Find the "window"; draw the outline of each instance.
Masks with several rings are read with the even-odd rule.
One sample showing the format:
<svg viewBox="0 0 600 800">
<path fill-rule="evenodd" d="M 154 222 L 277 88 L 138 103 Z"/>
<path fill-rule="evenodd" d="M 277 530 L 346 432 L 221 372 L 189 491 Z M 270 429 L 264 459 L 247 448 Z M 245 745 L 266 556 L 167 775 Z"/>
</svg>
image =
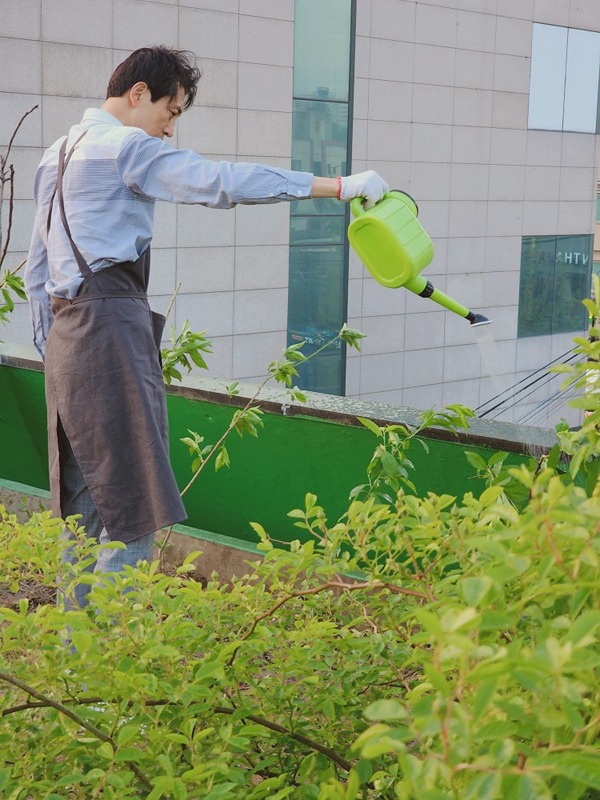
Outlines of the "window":
<svg viewBox="0 0 600 800">
<path fill-rule="evenodd" d="M 586 330 L 586 311 L 581 301 L 589 296 L 591 282 L 592 252 L 593 237 L 589 235 L 574 236 L 554 236 L 524 237 L 522 241 L 519 301 L 518 337 L 545 335 Z"/>
<path fill-rule="evenodd" d="M 534 23 L 533 28 L 530 82 L 529 117 L 528 127 L 537 129 L 595 133 L 600 131 L 598 127 L 598 96 L 600 65 L 600 32 L 595 32 Z"/>
<path fill-rule="evenodd" d="M 295 0 L 294 100 L 292 124 L 292 168 L 330 177 L 349 174 L 351 44 L 353 39 L 354 2 L 346 0 Z M 310 355 L 336 336 L 346 319 L 348 245 L 346 236 L 348 208 L 335 200 L 317 199 L 291 205 L 288 316 L 288 345 L 306 339 L 303 353 Z M 343 395 L 345 388 L 345 347 L 327 347 L 307 364 L 300 364 L 298 384 L 305 389 Z"/>
</svg>

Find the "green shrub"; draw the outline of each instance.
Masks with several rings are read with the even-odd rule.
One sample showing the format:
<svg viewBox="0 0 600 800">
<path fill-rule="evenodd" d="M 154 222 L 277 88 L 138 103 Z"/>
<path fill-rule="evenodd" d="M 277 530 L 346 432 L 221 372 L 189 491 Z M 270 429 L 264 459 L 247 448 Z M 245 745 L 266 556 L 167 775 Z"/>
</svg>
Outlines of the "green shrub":
<svg viewBox="0 0 600 800">
<path fill-rule="evenodd" d="M 1 610 L 0 678 L 3 682 L 0 731 L 0 792 L 12 800 L 30 797 L 181 798 L 462 798 L 581 798 L 589 788 L 600 790 L 600 697 L 598 636 L 600 629 L 600 491 L 591 496 L 544 468 L 535 476 L 523 469 L 518 475 L 532 497 L 521 513 L 505 500 L 501 486 L 490 487 L 478 498 L 467 494 L 460 505 L 447 496 L 419 498 L 399 492 L 394 507 L 368 500 L 352 502 L 344 519 L 331 527 L 311 495 L 303 512 L 294 512 L 313 538 L 280 551 L 257 525 L 265 558 L 248 576 L 223 587 L 215 577 L 205 588 L 184 576 L 168 577 L 147 566 L 111 580 L 95 578 L 89 610 L 65 613 L 61 607 L 21 605 Z M 22 526 L 4 513 L 0 529 L 6 586 L 14 588 L 17 574 L 52 583 L 57 547 L 45 541 L 57 524 L 41 514 Z M 31 545 L 41 537 L 46 558 Z"/>
<path fill-rule="evenodd" d="M 358 490 L 343 518 L 330 525 L 315 496 L 307 495 L 304 509 L 291 512 L 305 537 L 283 550 L 255 523 L 264 559 L 245 576 L 223 585 L 215 574 L 206 587 L 188 577 L 193 555 L 173 578 L 160 573 L 155 564 L 104 578 L 78 574 L 78 567 L 63 575 L 60 589 L 68 592 L 72 580 L 92 582 L 90 607 L 66 613 L 60 604 L 30 606 L 25 598 L 0 610 L 0 795 L 7 800 L 160 798 L 346 800 L 357 798 L 412 800 L 587 800 L 600 797 L 600 487 L 598 480 L 600 402 L 596 393 L 585 400 L 590 411 L 580 431 L 560 433 L 563 458 L 542 458 L 539 463 L 506 470 L 496 455 L 484 468 L 490 483 L 481 495 L 417 497 L 407 491 L 406 475 L 379 452 L 368 477 L 372 491 Z M 23 525 L 2 510 L 0 517 L 1 590 L 5 598 L 29 580 L 53 588 L 60 551 L 60 522 L 38 513 Z M 409 436 L 380 437 L 392 459 L 402 463 Z M 94 548 L 81 539 L 83 562 L 94 558 Z M 578 384 L 587 379 L 581 367 L 567 378 Z M 597 341 L 589 356 L 599 357 Z M 517 485 L 518 504 L 510 500 Z"/>
</svg>

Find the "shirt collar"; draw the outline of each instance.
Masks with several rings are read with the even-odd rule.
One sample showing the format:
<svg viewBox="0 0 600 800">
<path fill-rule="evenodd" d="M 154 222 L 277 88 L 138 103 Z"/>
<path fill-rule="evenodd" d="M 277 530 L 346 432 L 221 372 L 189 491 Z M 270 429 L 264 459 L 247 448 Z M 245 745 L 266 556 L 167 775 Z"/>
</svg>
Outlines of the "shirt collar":
<svg viewBox="0 0 600 800">
<path fill-rule="evenodd" d="M 84 113 L 81 123 L 81 127 L 88 128 L 98 124 L 105 124 L 116 126 L 122 126 L 122 123 L 118 119 L 108 112 L 99 108 L 88 108 Z"/>
</svg>

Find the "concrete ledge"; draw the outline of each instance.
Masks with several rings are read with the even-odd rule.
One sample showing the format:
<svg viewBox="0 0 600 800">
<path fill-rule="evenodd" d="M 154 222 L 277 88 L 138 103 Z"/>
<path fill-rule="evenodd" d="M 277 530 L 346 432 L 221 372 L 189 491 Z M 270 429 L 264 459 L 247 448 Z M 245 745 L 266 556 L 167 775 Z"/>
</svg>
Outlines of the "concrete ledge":
<svg viewBox="0 0 600 800">
<path fill-rule="evenodd" d="M 290 404 L 287 392 L 282 388 L 266 386 L 257 394 L 257 402 L 263 410 L 276 414 L 293 417 L 309 417 L 347 426 L 360 427 L 359 416 L 369 418 L 378 425 L 401 424 L 412 426 L 418 424 L 421 411 L 413 408 L 305 391 L 307 399 L 306 404 Z M 555 430 L 500 421 L 473 418 L 468 430 L 454 433 L 444 429 L 432 428 L 423 431 L 422 437 L 461 443 L 528 455 L 533 452 L 540 454 L 549 451 L 557 442 Z M 243 407 L 257 392 L 258 386 L 240 382 L 237 386 L 238 394 L 231 396 L 227 390 L 232 381 L 203 377 L 185 377 L 179 385 L 173 385 L 167 388 L 168 394 L 198 401 L 205 401 L 235 408 Z M 34 348 L 2 341 L 0 345 L 0 364 L 43 372 L 43 363 Z"/>
</svg>

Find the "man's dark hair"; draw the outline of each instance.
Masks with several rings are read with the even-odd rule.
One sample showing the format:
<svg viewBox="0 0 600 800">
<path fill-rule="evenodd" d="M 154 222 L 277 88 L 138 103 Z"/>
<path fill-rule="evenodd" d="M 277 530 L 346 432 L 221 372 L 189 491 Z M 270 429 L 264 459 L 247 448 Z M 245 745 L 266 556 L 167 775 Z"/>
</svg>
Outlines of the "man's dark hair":
<svg viewBox="0 0 600 800">
<path fill-rule="evenodd" d="M 141 48 L 131 53 L 114 71 L 107 87 L 106 98 L 123 96 L 133 86 L 139 82 L 145 82 L 148 86 L 153 103 L 164 97 L 175 98 L 180 86 L 185 91 L 184 109 L 188 108 L 193 104 L 197 90 L 197 85 L 201 75 L 200 70 L 193 64 L 194 56 L 190 51 L 171 50 L 162 45 Z"/>
</svg>

